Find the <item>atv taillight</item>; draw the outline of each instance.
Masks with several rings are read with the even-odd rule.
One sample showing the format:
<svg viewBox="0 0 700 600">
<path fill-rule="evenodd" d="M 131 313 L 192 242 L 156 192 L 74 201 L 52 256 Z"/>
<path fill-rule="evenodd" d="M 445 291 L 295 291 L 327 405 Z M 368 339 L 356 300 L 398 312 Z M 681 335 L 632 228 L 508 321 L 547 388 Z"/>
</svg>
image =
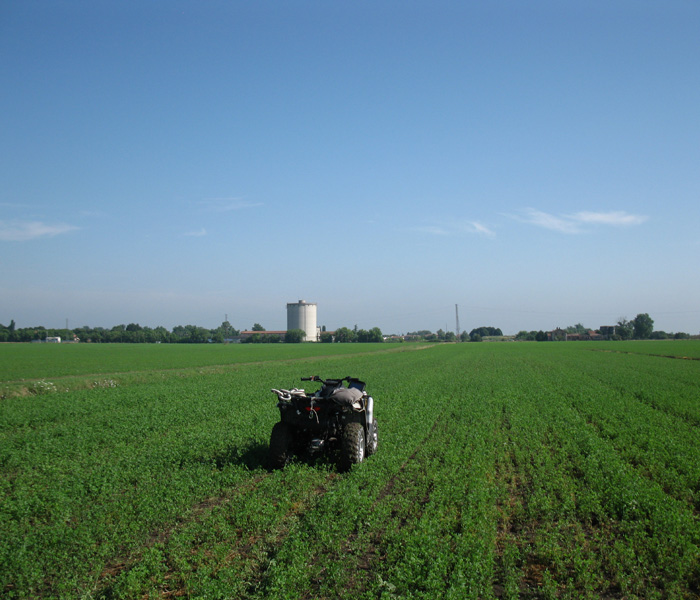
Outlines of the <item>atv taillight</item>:
<svg viewBox="0 0 700 600">
<path fill-rule="evenodd" d="M 311 412 L 313 410 L 314 412 L 318 412 L 322 409 L 321 408 L 320 406 L 308 406 L 304 408 L 307 412 Z"/>
</svg>

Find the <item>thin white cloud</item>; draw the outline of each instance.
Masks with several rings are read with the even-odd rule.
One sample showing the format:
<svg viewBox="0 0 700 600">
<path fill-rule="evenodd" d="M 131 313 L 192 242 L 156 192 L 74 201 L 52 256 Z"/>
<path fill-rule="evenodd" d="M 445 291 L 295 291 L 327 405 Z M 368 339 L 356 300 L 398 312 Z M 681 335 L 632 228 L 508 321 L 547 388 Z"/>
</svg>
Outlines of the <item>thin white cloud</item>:
<svg viewBox="0 0 700 600">
<path fill-rule="evenodd" d="M 185 236 L 194 237 L 202 237 L 207 235 L 207 233 L 206 229 L 202 227 L 200 230 L 193 231 L 184 233 Z"/>
<path fill-rule="evenodd" d="M 475 233 L 485 235 L 489 237 L 494 237 L 495 235 L 494 231 L 490 229 L 481 223 L 477 221 L 467 221 L 462 223 L 459 227 L 462 231 L 469 233 Z"/>
<path fill-rule="evenodd" d="M 446 223 L 434 225 L 427 225 L 412 227 L 411 231 L 437 236 L 450 236 L 464 233 L 485 235 L 491 237 L 495 235 L 493 231 L 481 223 L 476 221 L 460 221 L 452 223 Z"/>
<path fill-rule="evenodd" d="M 217 213 L 241 210 L 245 209 L 258 207 L 263 205 L 263 203 L 246 201 L 240 198 L 234 198 L 215 198 L 202 200 L 199 204 L 206 210 Z"/>
<path fill-rule="evenodd" d="M 525 217 L 515 217 L 519 220 L 540 227 L 569 234 L 576 234 L 581 232 L 580 226 L 575 222 L 569 219 L 556 216 L 530 208 L 525 211 Z"/>
<path fill-rule="evenodd" d="M 647 220 L 648 216 L 630 214 L 624 211 L 595 212 L 589 211 L 582 211 L 568 215 L 557 216 L 534 209 L 529 207 L 523 211 L 525 215 L 506 215 L 512 218 L 536 226 L 568 234 L 579 234 L 590 230 L 585 226 L 628 226 L 639 225 Z"/>
<path fill-rule="evenodd" d="M 646 221 L 649 217 L 642 215 L 638 215 L 630 214 L 624 211 L 594 212 L 583 211 L 570 215 L 570 219 L 583 223 L 597 224 L 615 226 L 629 226 L 638 225 Z"/>
<path fill-rule="evenodd" d="M 0 241 L 27 241 L 40 238 L 51 237 L 71 232 L 79 229 L 78 227 L 63 223 L 55 223 L 51 224 L 38 221 L 22 221 L 15 220 L 11 221 L 0 221 Z"/>
</svg>

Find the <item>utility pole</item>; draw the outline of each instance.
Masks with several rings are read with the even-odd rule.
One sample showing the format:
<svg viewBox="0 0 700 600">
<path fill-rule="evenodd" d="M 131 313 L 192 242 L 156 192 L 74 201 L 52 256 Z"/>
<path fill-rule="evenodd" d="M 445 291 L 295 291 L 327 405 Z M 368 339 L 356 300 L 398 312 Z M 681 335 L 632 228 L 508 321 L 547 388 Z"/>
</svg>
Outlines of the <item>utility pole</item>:
<svg viewBox="0 0 700 600">
<path fill-rule="evenodd" d="M 455 304 L 456 320 L 456 335 L 458 340 L 459 340 L 460 334 L 459 315 L 458 310 L 458 304 Z"/>
</svg>

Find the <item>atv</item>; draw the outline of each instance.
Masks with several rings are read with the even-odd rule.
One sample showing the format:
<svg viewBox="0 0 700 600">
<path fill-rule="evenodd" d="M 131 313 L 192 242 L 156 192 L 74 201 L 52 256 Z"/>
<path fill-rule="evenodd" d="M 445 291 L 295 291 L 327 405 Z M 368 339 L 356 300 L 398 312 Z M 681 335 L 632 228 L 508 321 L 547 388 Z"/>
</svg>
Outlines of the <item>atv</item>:
<svg viewBox="0 0 700 600">
<path fill-rule="evenodd" d="M 300 378 L 304 381 L 320 382 L 322 388 L 308 395 L 304 389 L 271 389 L 278 397 L 277 405 L 280 411 L 280 420 L 272 429 L 269 448 L 269 463 L 272 468 L 283 468 L 293 456 L 307 452 L 312 456 L 325 451 L 338 453 L 338 470 L 345 471 L 376 452 L 378 444 L 377 422 L 373 414 L 373 399 L 365 390 L 366 383 L 356 378 L 348 377 L 340 379 L 322 379 L 318 376 Z M 347 382 L 347 388 L 342 382 Z"/>
</svg>

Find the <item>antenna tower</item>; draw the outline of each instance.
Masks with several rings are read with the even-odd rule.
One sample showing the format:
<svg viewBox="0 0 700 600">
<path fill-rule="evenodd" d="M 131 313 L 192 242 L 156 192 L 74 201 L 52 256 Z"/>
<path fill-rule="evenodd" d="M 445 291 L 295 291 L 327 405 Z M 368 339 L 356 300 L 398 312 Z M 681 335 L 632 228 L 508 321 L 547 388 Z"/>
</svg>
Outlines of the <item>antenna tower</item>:
<svg viewBox="0 0 700 600">
<path fill-rule="evenodd" d="M 458 304 L 455 304 L 456 320 L 456 335 L 459 340 L 460 334 L 459 316 L 458 309 Z"/>
</svg>

